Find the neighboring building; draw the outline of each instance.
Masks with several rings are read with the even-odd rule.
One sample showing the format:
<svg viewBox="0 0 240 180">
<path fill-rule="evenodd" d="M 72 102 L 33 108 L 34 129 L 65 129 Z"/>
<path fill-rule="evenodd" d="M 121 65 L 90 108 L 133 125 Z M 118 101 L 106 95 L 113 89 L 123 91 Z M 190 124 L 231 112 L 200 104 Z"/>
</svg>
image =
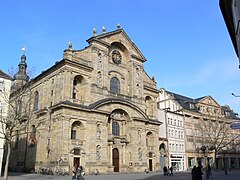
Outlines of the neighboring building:
<svg viewBox="0 0 240 180">
<path fill-rule="evenodd" d="M 12 79 L 12 78 L 1 70 L 0 71 L 0 122 L 5 122 L 6 118 L 7 118 L 8 108 L 9 103 L 8 103 L 10 92 L 11 85 Z M 0 133 L 0 168 L 1 173 L 2 171 L 2 163 L 3 159 L 4 145 L 4 138 L 3 134 Z M 6 128 L 1 126 L 1 125 L 5 123 L 0 123 L 0 131 L 4 131 L 2 130 Z"/>
<path fill-rule="evenodd" d="M 158 102 L 160 109 L 166 109 L 173 114 L 183 115 L 183 124 L 185 141 L 186 165 L 187 169 L 191 169 L 198 161 L 202 161 L 204 168 L 208 163 L 220 169 L 225 166 L 235 168 L 239 168 L 240 158 L 240 135 L 239 131 L 230 128 L 231 123 L 236 122 L 238 123 L 240 119 L 237 116 L 228 106 L 221 106 L 210 96 L 205 96 L 201 98 L 194 99 L 171 92 L 167 91 L 162 88 L 160 91 L 159 100 Z M 175 131 L 172 131 L 171 126 L 167 126 L 168 130 L 167 135 L 174 136 Z M 166 115 L 166 119 L 170 120 L 168 124 L 172 124 L 171 120 L 177 119 L 173 115 L 172 117 Z M 169 137 L 168 140 L 169 146 L 171 140 Z M 171 150 L 170 150 L 170 146 L 169 148 L 169 155 Z M 214 153 L 216 149 L 218 149 L 216 153 Z M 181 120 L 180 115 L 179 120 Z"/>
<path fill-rule="evenodd" d="M 166 138 L 167 140 L 168 145 L 165 147 L 168 147 L 167 151 L 168 153 L 167 155 L 168 159 L 166 165 L 170 167 L 171 166 L 177 171 L 182 171 L 186 170 L 185 140 L 184 139 L 184 118 L 181 107 L 178 103 L 165 89 L 161 88 L 159 93 L 158 102 L 159 120 L 163 121 L 163 125 L 159 127 L 160 134 L 159 135 L 160 141 Z M 160 160 L 160 165 L 165 165 L 161 162 Z M 161 156 L 160 159 L 161 161 Z"/>
<path fill-rule="evenodd" d="M 33 127 L 33 133 L 27 139 L 28 143 L 21 142 L 16 148 L 12 150 L 10 166 L 13 170 L 33 169 L 37 170 L 42 167 L 47 167 L 70 172 L 75 164 L 82 165 L 87 173 L 90 173 L 97 169 L 102 173 L 121 172 L 144 172 L 147 168 L 151 171 L 159 171 L 158 148 L 158 135 L 160 123 L 157 118 L 157 102 L 158 92 L 154 78 L 150 78 L 146 73 L 142 64 L 147 61 L 144 56 L 128 36 L 123 29 L 118 26 L 117 30 L 108 33 L 104 27 L 101 34 L 97 36 L 95 28 L 91 38 L 86 41 L 90 44 L 82 50 L 72 50 L 72 43 L 69 43 L 69 48 L 64 51 L 63 59 L 33 79 L 29 84 L 34 95 L 32 108 L 35 114 L 29 124 Z M 20 71 L 25 72 L 15 75 L 14 89 L 18 89 L 29 80 L 26 74 L 26 57 L 22 57 Z M 41 125 L 36 127 L 39 121 Z"/>
<path fill-rule="evenodd" d="M 240 47 L 240 1 L 238 0 L 219 0 L 219 2 L 220 8 L 228 30 L 230 36 L 236 53 L 236 54 L 239 59 Z M 239 67 L 240 69 L 240 64 Z"/>
</svg>

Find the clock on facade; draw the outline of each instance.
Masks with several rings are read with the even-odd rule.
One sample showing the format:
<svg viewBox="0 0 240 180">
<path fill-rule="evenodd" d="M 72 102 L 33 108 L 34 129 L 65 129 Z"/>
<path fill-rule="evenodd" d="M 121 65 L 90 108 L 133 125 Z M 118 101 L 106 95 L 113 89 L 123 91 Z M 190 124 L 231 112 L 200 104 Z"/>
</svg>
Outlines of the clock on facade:
<svg viewBox="0 0 240 180">
<path fill-rule="evenodd" d="M 122 58 L 120 52 L 116 50 L 113 50 L 112 55 L 112 59 L 114 63 L 119 64 L 121 63 Z"/>
</svg>

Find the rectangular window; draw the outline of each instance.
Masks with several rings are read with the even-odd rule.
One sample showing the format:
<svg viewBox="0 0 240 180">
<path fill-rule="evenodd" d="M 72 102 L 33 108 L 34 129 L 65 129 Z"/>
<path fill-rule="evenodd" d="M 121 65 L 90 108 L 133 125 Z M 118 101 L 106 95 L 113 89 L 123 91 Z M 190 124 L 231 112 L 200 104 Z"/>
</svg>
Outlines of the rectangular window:
<svg viewBox="0 0 240 180">
<path fill-rule="evenodd" d="M 51 96 L 53 96 L 53 90 L 51 90 Z"/>
<path fill-rule="evenodd" d="M 170 118 L 168 118 L 168 124 L 170 124 Z"/>
</svg>

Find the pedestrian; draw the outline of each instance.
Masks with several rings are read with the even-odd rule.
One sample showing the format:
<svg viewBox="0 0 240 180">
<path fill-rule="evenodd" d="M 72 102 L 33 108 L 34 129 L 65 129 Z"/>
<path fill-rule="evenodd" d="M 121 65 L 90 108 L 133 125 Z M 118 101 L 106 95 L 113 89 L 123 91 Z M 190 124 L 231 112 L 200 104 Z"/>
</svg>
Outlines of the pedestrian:
<svg viewBox="0 0 240 180">
<path fill-rule="evenodd" d="M 212 175 L 211 171 L 211 167 L 209 163 L 207 166 L 207 170 L 206 173 L 207 173 L 206 176 L 208 180 L 211 175 Z"/>
<path fill-rule="evenodd" d="M 170 175 L 169 165 L 167 168 L 167 176 L 171 176 Z"/>
<path fill-rule="evenodd" d="M 201 161 L 198 161 L 198 167 L 196 167 L 195 174 L 194 173 L 195 180 L 202 180 L 202 174 L 203 176 L 202 169 Z"/>
<path fill-rule="evenodd" d="M 196 180 L 196 167 L 195 164 L 191 172 L 192 178 L 192 180 Z"/>
<path fill-rule="evenodd" d="M 172 166 L 168 169 L 170 170 L 170 174 L 168 175 L 173 176 L 173 170 Z"/>
<path fill-rule="evenodd" d="M 72 171 L 73 173 L 72 180 L 76 179 L 76 175 L 78 167 L 78 165 L 76 163 L 74 167 L 73 165 L 73 170 Z"/>
<path fill-rule="evenodd" d="M 164 165 L 163 170 L 164 176 L 168 175 L 167 174 L 167 167 L 165 166 Z"/>
</svg>

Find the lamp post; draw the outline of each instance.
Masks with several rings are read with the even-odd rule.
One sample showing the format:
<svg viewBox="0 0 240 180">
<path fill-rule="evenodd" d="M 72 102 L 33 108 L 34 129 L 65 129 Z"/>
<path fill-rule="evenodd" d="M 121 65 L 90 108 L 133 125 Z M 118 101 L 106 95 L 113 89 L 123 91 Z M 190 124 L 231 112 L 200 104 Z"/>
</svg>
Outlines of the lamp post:
<svg viewBox="0 0 240 180">
<path fill-rule="evenodd" d="M 206 179 L 209 179 L 209 174 L 207 166 L 208 166 L 207 161 L 208 161 L 208 157 L 207 157 L 209 152 L 210 154 L 211 152 L 212 151 L 216 148 L 213 146 L 209 146 L 211 147 L 203 145 L 201 147 L 197 147 L 196 150 L 199 152 L 197 153 L 201 153 L 202 151 L 203 155 L 204 162 L 204 166 L 206 169 Z"/>
<path fill-rule="evenodd" d="M 228 175 L 227 168 L 227 164 L 226 159 L 227 161 L 226 152 L 227 154 L 227 149 L 225 146 L 223 149 L 222 147 L 223 158 L 223 162 L 225 175 Z"/>
<path fill-rule="evenodd" d="M 230 94 L 233 95 L 235 97 L 240 97 L 239 95 L 236 95 L 233 93 Z"/>
</svg>

